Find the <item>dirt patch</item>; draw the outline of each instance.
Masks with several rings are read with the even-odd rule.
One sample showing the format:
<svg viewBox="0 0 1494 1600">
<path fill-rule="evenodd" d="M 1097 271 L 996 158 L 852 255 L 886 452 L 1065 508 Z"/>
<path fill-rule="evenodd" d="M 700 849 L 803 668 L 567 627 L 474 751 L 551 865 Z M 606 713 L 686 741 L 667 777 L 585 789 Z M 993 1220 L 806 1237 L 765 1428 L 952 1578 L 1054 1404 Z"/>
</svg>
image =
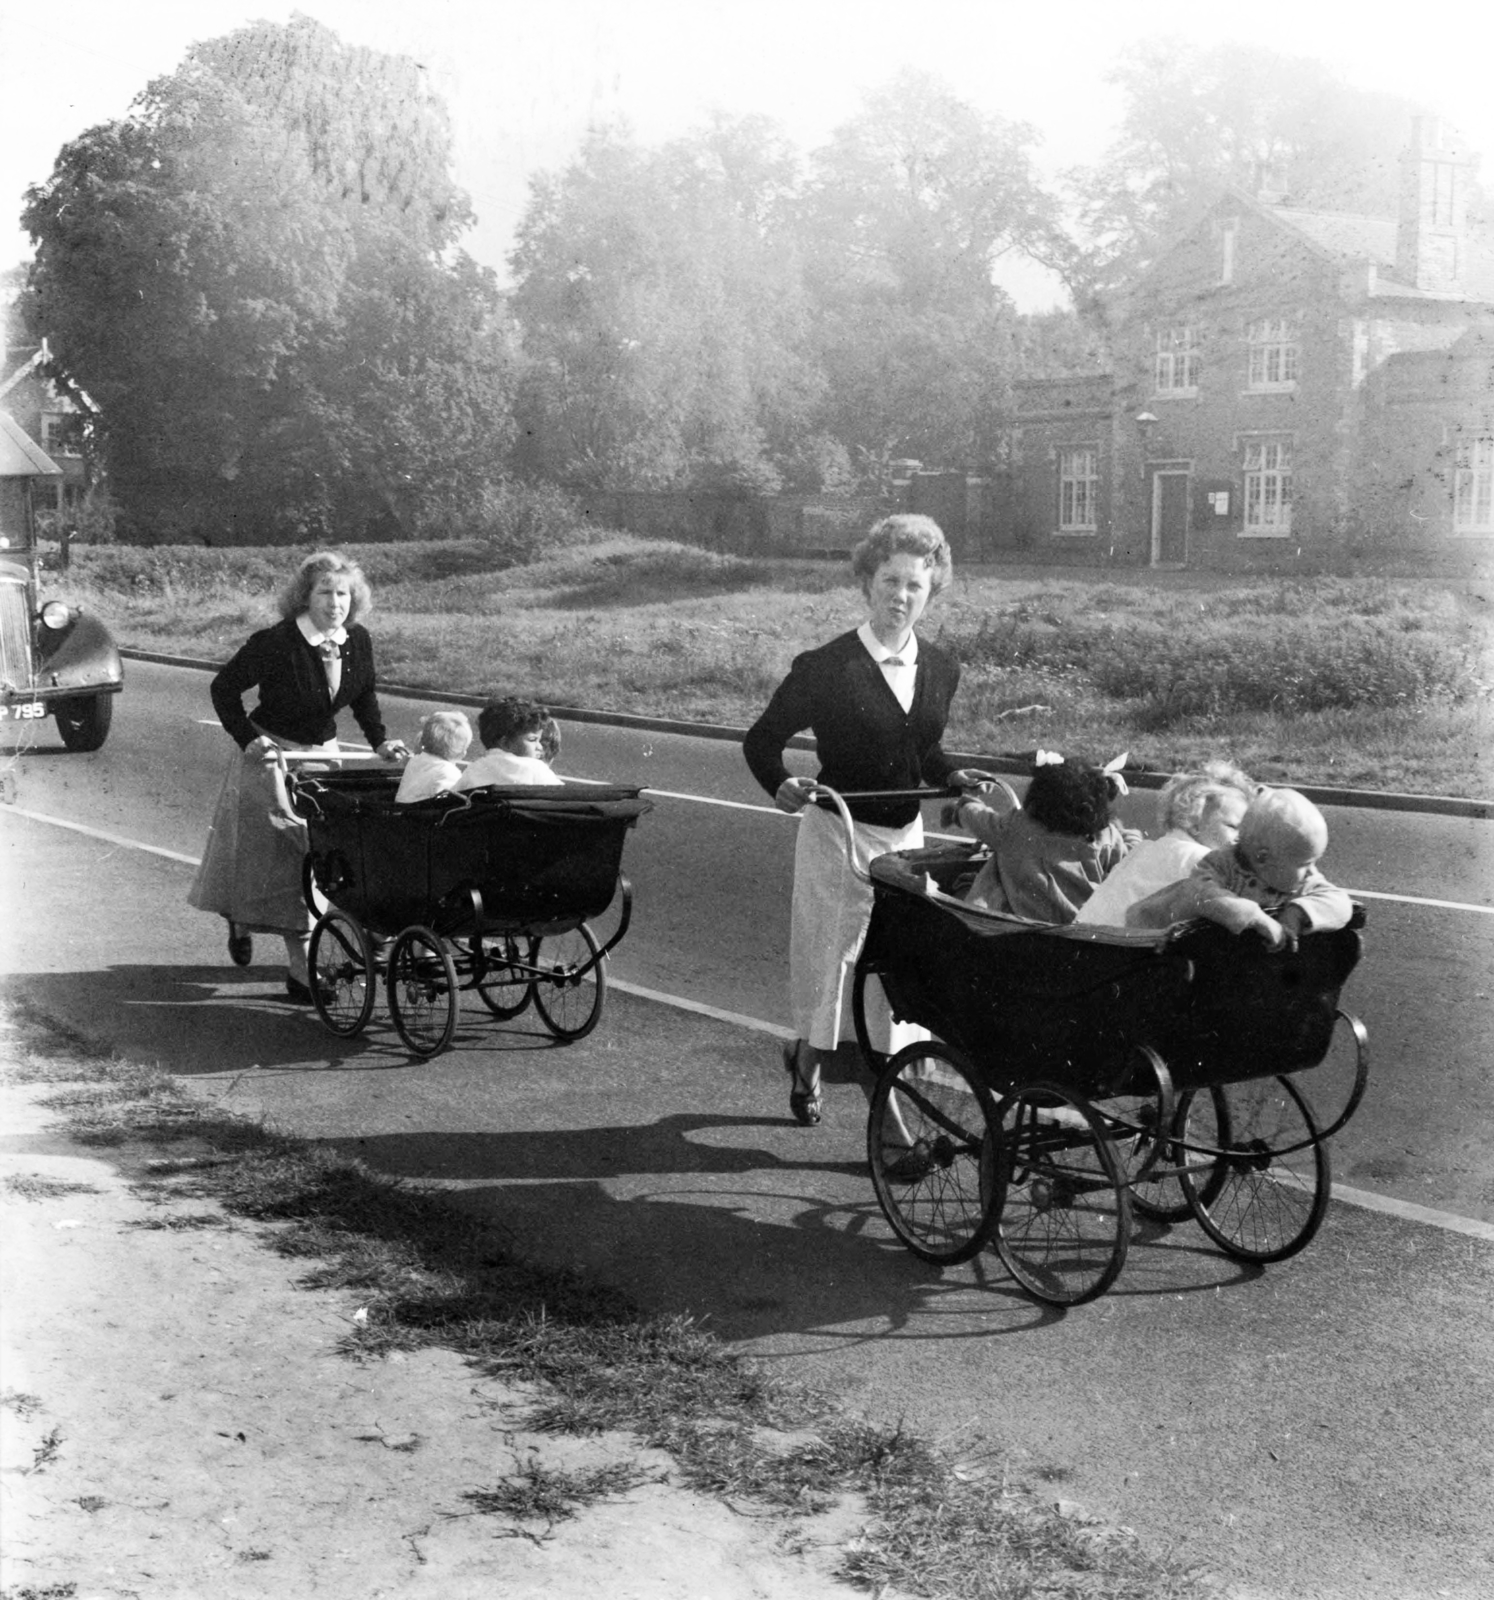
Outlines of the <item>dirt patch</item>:
<svg viewBox="0 0 1494 1600">
<path fill-rule="evenodd" d="M 4 1394 L 0 1398 L 0 1507 L 5 1525 L 4 1592 L 186 1600 L 290 1595 L 487 1597 L 710 1596 L 714 1600 L 808 1600 L 851 1592 L 828 1575 L 861 1525 L 852 1505 L 813 1519 L 742 1512 L 672 1482 L 672 1461 L 617 1434 L 574 1440 L 524 1431 L 528 1393 L 475 1372 L 455 1353 L 423 1349 L 357 1365 L 336 1352 L 360 1311 L 356 1296 L 301 1288 L 302 1267 L 262 1247 L 261 1231 L 198 1201 L 146 1202 L 111 1165 L 58 1138 L 38 1100 L 57 1087 L 0 1086 L 7 1135 L 0 1157 Z"/>
</svg>

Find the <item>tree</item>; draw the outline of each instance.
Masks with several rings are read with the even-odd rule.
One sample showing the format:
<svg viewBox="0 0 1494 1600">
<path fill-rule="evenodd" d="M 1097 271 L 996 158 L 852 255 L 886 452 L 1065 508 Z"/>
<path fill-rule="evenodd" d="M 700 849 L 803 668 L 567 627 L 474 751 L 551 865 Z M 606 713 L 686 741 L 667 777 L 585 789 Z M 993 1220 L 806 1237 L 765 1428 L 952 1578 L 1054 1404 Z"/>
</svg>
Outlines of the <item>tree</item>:
<svg viewBox="0 0 1494 1600">
<path fill-rule="evenodd" d="M 1416 106 L 1399 97 L 1353 89 L 1321 62 L 1234 43 L 1201 48 L 1175 39 L 1150 39 L 1129 51 L 1109 77 L 1122 88 L 1126 103 L 1119 134 L 1098 167 L 1073 171 L 1068 180 L 1080 223 L 1080 238 L 1060 264 L 1080 302 L 1130 275 L 1229 184 L 1255 192 L 1266 177 L 1294 206 L 1392 216 L 1397 208 L 1398 158 Z"/>
<path fill-rule="evenodd" d="M 800 209 L 807 280 L 814 311 L 814 344 L 829 386 L 823 424 L 873 474 L 891 455 L 960 464 L 984 455 L 1016 365 L 1014 308 L 990 276 L 994 260 L 1007 249 L 1043 249 L 1054 229 L 1053 209 L 1033 177 L 1029 154 L 1035 136 L 1030 128 L 976 111 L 927 74 L 908 70 L 875 94 L 812 160 L 813 177 Z"/>
<path fill-rule="evenodd" d="M 29 191 L 23 220 L 37 246 L 26 293 L 27 320 L 50 339 L 56 364 L 93 397 L 113 491 L 128 519 L 161 537 L 236 528 L 242 537 L 349 536 L 377 522 L 417 532 L 495 471 L 509 438 L 510 354 L 495 280 L 453 247 L 469 213 L 448 175 L 449 140 L 443 111 L 411 63 L 345 47 L 320 24 L 299 16 L 283 27 L 262 23 L 191 50 L 179 70 L 150 84 L 123 120 L 89 130 L 62 149 L 49 181 Z"/>
<path fill-rule="evenodd" d="M 695 486 L 773 489 L 782 481 L 779 459 L 797 440 L 817 392 L 816 374 L 803 357 L 804 313 L 797 268 L 780 227 L 783 197 L 792 188 L 792 158 L 767 122 L 718 118 L 704 132 L 649 153 L 623 129 L 594 129 L 565 171 L 536 177 L 511 261 L 516 281 L 513 304 L 526 360 L 518 404 L 522 459 L 529 471 L 581 486 L 647 488 Z"/>
</svg>

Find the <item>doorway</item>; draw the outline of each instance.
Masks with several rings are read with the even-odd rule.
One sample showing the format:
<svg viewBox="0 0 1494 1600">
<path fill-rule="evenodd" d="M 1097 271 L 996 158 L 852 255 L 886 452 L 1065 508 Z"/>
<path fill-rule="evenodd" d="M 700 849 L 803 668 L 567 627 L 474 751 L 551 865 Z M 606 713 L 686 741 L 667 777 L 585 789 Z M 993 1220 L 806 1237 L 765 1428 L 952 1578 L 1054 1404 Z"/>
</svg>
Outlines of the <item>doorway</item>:
<svg viewBox="0 0 1494 1600">
<path fill-rule="evenodd" d="M 1187 559 L 1187 536 L 1191 473 L 1188 469 L 1176 470 L 1155 470 L 1152 479 L 1151 535 L 1151 566 L 1185 566 Z"/>
</svg>

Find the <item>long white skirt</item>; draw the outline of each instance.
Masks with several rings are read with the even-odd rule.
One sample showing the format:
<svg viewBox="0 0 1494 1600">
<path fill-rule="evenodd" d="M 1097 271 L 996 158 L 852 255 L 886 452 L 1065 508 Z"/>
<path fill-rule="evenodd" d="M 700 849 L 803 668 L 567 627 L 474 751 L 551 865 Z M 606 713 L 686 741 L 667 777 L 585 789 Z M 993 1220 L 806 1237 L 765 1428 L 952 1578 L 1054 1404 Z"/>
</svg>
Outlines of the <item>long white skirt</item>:
<svg viewBox="0 0 1494 1600">
<path fill-rule="evenodd" d="M 855 1037 L 849 1001 L 851 976 L 866 936 L 873 900 L 872 889 L 850 870 L 845 829 L 838 815 L 812 805 L 801 812 L 796 851 L 789 948 L 792 1021 L 797 1035 L 819 1050 L 832 1051 L 842 1037 Z M 866 987 L 866 1017 L 872 1048 L 890 1052 L 927 1037 L 926 1030 L 893 1021 L 879 981 L 871 980 Z M 924 842 L 921 816 L 904 828 L 887 828 L 858 822 L 855 826 L 855 859 L 864 872 L 873 857 L 894 850 L 917 848 Z"/>
<path fill-rule="evenodd" d="M 291 825 L 278 810 L 271 769 L 260 757 L 236 749 L 230 758 L 201 863 L 187 898 L 193 907 L 225 917 L 245 931 L 305 935 L 313 924 L 303 898 L 302 878 L 306 844 L 306 829 Z M 338 753 L 337 741 L 312 747 L 275 739 L 282 749 Z"/>
</svg>

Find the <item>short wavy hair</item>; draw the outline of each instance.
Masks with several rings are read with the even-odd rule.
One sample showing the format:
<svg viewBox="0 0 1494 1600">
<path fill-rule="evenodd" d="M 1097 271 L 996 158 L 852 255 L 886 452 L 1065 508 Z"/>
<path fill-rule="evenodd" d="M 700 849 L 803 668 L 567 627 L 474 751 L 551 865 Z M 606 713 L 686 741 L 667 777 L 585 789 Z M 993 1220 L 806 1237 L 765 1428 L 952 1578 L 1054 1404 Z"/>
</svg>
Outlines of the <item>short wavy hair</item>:
<svg viewBox="0 0 1494 1600">
<path fill-rule="evenodd" d="M 1021 807 L 1028 817 L 1049 833 L 1095 840 L 1112 821 L 1111 807 L 1117 791 L 1108 774 L 1100 767 L 1083 762 L 1066 760 L 1036 766 Z"/>
<path fill-rule="evenodd" d="M 484 705 L 478 716 L 478 732 L 485 748 L 493 749 L 509 738 L 537 732 L 543 734 L 550 719 L 547 708 L 537 703 L 516 697 L 506 697 L 491 701 Z"/>
<path fill-rule="evenodd" d="M 865 591 L 876 573 L 894 554 L 905 553 L 921 558 L 929 570 L 931 597 L 941 592 L 950 582 L 952 575 L 952 556 L 949 545 L 939 526 L 932 518 L 921 514 L 900 513 L 881 518 L 852 550 L 851 569 Z"/>
<path fill-rule="evenodd" d="M 371 589 L 360 567 L 341 553 L 333 551 L 318 551 L 304 560 L 278 599 L 278 609 L 282 617 L 291 618 L 307 611 L 311 594 L 320 578 L 327 574 L 347 577 L 350 589 L 350 605 L 347 622 L 351 624 L 364 618 L 371 612 L 373 605 Z"/>
<path fill-rule="evenodd" d="M 1158 797 L 1158 819 L 1163 832 L 1181 830 L 1195 836 L 1207 818 L 1229 794 L 1238 794 L 1248 803 L 1256 794 L 1258 786 L 1242 769 L 1226 761 L 1210 761 L 1197 771 L 1176 774 L 1165 784 Z"/>
</svg>

